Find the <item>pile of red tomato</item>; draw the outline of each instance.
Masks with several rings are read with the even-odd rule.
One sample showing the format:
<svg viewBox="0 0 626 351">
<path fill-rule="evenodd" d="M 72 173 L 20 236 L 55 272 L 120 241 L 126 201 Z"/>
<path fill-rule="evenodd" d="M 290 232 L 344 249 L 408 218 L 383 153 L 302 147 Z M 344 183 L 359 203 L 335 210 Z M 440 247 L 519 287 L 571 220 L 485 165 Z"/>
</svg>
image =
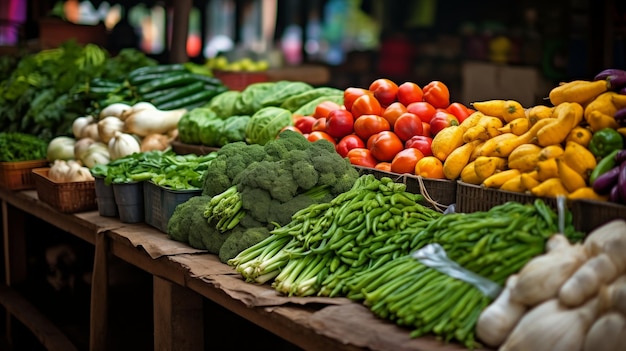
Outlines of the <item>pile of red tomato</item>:
<svg viewBox="0 0 626 351">
<path fill-rule="evenodd" d="M 450 93 L 448 88 L 442 81 L 433 81 L 422 87 L 413 82 L 405 82 L 399 85 L 389 79 L 380 78 L 373 81 L 368 88 L 350 87 L 344 90 L 344 106 L 328 101 L 319 104 L 312 116 L 294 116 L 294 127 L 305 135 L 311 141 L 326 139 L 333 143 L 341 156 L 348 157 L 351 163 L 355 165 L 399 173 L 419 174 L 436 178 L 444 178 L 435 170 L 418 170 L 419 164 L 441 169 L 441 164 L 432 154 L 431 148 L 432 138 L 440 131 L 449 125 L 458 125 L 474 111 L 459 102 L 450 102 Z"/>
</svg>

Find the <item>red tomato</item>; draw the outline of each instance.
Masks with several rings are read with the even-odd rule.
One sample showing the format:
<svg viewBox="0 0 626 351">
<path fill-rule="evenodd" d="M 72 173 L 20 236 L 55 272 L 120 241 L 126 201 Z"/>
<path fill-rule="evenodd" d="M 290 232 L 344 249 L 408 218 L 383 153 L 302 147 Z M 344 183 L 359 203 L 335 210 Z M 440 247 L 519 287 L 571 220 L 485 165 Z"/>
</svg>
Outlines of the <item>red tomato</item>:
<svg viewBox="0 0 626 351">
<path fill-rule="evenodd" d="M 408 111 L 405 105 L 399 102 L 393 102 L 393 103 L 386 107 L 383 112 L 382 117 L 386 119 L 389 123 L 392 127 L 393 126 L 397 118 L 402 114 Z"/>
<path fill-rule="evenodd" d="M 330 112 L 334 110 L 340 109 L 343 107 L 342 106 L 332 101 L 324 101 L 320 103 L 316 106 L 316 107 L 313 114 L 313 117 L 318 118 L 327 118 Z"/>
<path fill-rule="evenodd" d="M 296 118 L 294 122 L 294 126 L 298 128 L 302 133 L 307 134 L 311 132 L 314 124 L 317 120 L 315 117 L 309 116 L 301 116 Z"/>
<path fill-rule="evenodd" d="M 428 102 L 436 108 L 447 108 L 450 103 L 450 95 L 448 87 L 444 83 L 440 81 L 432 81 L 423 87 L 423 100 Z"/>
<path fill-rule="evenodd" d="M 378 170 L 389 172 L 391 172 L 391 163 L 389 162 L 378 162 L 374 168 Z"/>
<path fill-rule="evenodd" d="M 367 143 L 367 147 L 371 152 L 375 159 L 379 161 L 392 161 L 395 155 L 399 152 L 404 149 L 403 143 L 398 136 L 394 133 L 390 131 L 383 131 L 373 135 L 368 139 Z"/>
<path fill-rule="evenodd" d="M 431 130 L 431 134 L 434 136 L 440 131 L 445 128 L 452 125 L 459 125 L 458 119 L 453 115 L 447 112 L 441 111 L 437 111 L 433 117 L 430 122 Z"/>
<path fill-rule="evenodd" d="M 425 122 L 422 122 L 423 128 L 423 135 L 426 136 L 432 137 L 431 128 L 430 124 Z"/>
<path fill-rule="evenodd" d="M 365 94 L 355 99 L 350 110 L 355 118 L 357 118 L 363 115 L 371 114 L 375 115 L 382 116 L 384 110 L 379 102 L 373 95 L 369 94 Z"/>
<path fill-rule="evenodd" d="M 365 94 L 368 94 L 373 96 L 373 94 L 370 90 L 361 88 L 353 87 L 349 87 L 344 90 L 344 105 L 345 109 L 351 111 L 354 101 L 359 97 Z"/>
<path fill-rule="evenodd" d="M 449 105 L 446 109 L 449 113 L 453 114 L 458 119 L 459 123 L 462 123 L 471 113 L 467 107 L 463 104 L 458 102 L 454 102 Z"/>
<path fill-rule="evenodd" d="M 358 136 L 364 140 L 368 140 L 370 136 L 371 136 L 382 131 L 388 131 L 392 129 L 388 121 L 384 118 L 380 116 L 376 115 L 363 115 L 355 120 L 354 125 L 354 131 Z"/>
<path fill-rule="evenodd" d="M 313 123 L 312 127 L 312 131 L 321 131 L 325 132 L 326 130 L 326 122 L 327 122 L 326 118 L 322 117 L 321 118 L 317 118 L 315 122 Z"/>
<path fill-rule="evenodd" d="M 416 115 L 412 113 L 408 112 L 398 117 L 393 127 L 393 130 L 398 137 L 404 142 L 409 139 L 413 136 L 423 134 L 423 125 L 421 119 Z"/>
<path fill-rule="evenodd" d="M 401 84 L 398 88 L 397 95 L 397 100 L 406 106 L 414 102 L 423 101 L 423 91 L 421 87 L 417 84 L 412 82 L 406 82 Z"/>
<path fill-rule="evenodd" d="M 307 136 L 307 140 L 311 142 L 314 142 L 318 140 L 323 140 L 321 139 L 327 140 L 333 144 L 334 145 L 336 145 L 336 140 L 331 136 L 327 133 L 323 131 L 313 131 Z"/>
<path fill-rule="evenodd" d="M 346 157 L 348 153 L 351 149 L 358 148 L 365 148 L 365 142 L 359 137 L 355 134 L 351 134 L 345 136 L 337 143 L 336 148 L 337 153 L 343 157 Z"/>
<path fill-rule="evenodd" d="M 380 78 L 373 81 L 369 86 L 369 90 L 373 92 L 374 96 L 379 101 L 382 106 L 387 106 L 396 101 L 398 89 L 399 88 L 397 84 L 389 79 L 384 78 Z"/>
<path fill-rule="evenodd" d="M 349 150 L 346 157 L 347 157 L 352 165 L 362 166 L 363 167 L 374 168 L 378 162 L 373 156 L 370 150 L 366 148 L 354 148 Z"/>
<path fill-rule="evenodd" d="M 344 110 L 340 109 L 331 111 L 329 115 L 326 119 L 326 132 L 330 135 L 335 138 L 341 138 L 349 134 L 353 133 L 354 118 L 351 112 Z"/>
<path fill-rule="evenodd" d="M 432 143 L 432 137 L 421 135 L 417 135 L 412 137 L 405 142 L 405 148 L 414 148 L 420 150 L 424 156 L 432 156 L 432 151 L 431 147 Z"/>
<path fill-rule="evenodd" d="M 414 174 L 416 165 L 419 160 L 424 157 L 423 153 L 419 149 L 413 148 L 408 148 L 400 151 L 396 154 L 391 162 L 391 171 L 395 173 L 399 173 L 401 174 L 405 173 Z"/>
<path fill-rule="evenodd" d="M 436 108 L 429 103 L 424 101 L 420 101 L 418 102 L 414 102 L 406 106 L 407 111 L 416 115 L 424 122 L 429 123 L 436 111 Z"/>
</svg>

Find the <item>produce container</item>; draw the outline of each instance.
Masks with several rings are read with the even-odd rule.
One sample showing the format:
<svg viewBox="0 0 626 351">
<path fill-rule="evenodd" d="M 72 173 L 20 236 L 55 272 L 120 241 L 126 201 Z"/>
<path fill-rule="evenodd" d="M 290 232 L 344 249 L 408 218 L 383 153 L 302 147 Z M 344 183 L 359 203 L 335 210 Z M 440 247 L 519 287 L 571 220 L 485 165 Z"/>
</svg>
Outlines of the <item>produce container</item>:
<svg viewBox="0 0 626 351">
<path fill-rule="evenodd" d="M 72 213 L 93 210 L 97 208 L 95 189 L 95 181 L 65 182 L 55 182 L 48 177 L 49 168 L 36 168 L 32 170 L 36 190 L 39 199 L 56 209 L 65 213 Z"/>
<path fill-rule="evenodd" d="M 444 210 L 450 205 L 456 202 L 457 185 L 456 181 L 445 179 L 437 179 L 427 178 L 415 175 L 406 175 L 406 181 L 407 191 L 418 194 L 422 194 L 426 199 L 425 205 L 431 208 Z"/>
<path fill-rule="evenodd" d="M 203 145 L 196 145 L 183 143 L 179 141 L 175 140 L 171 142 L 172 149 L 176 154 L 181 155 L 194 154 L 198 156 L 206 155 L 214 151 L 218 151 L 220 149 L 216 147 L 211 147 Z"/>
<path fill-rule="evenodd" d="M 167 234 L 167 225 L 177 205 L 185 202 L 194 196 L 201 195 L 201 189 L 187 190 L 175 190 L 157 185 L 150 181 L 146 181 L 144 185 L 143 193 L 144 197 L 144 221 L 162 232 Z"/>
<path fill-rule="evenodd" d="M 35 185 L 34 176 L 32 171 L 36 168 L 44 168 L 48 165 L 48 161 L 44 159 L 45 160 L 32 160 L 13 162 L 0 162 L 0 187 L 5 189 L 14 190 L 19 190 L 34 189 Z"/>
<path fill-rule="evenodd" d="M 235 90 L 240 91 L 244 90 L 248 85 L 255 83 L 267 82 L 269 80 L 267 72 L 263 71 L 259 72 L 242 72 L 230 71 L 214 70 L 213 73 L 215 77 L 221 80 L 223 84 L 231 90 Z"/>
<path fill-rule="evenodd" d="M 621 204 L 605 201 L 601 201 L 586 199 L 578 199 L 571 202 L 570 206 L 572 212 L 574 225 L 576 229 L 584 233 L 588 233 L 614 219 L 626 219 L 626 206 Z"/>
<path fill-rule="evenodd" d="M 112 185 L 106 185 L 103 177 L 99 176 L 95 176 L 95 186 L 96 198 L 99 214 L 106 217 L 116 217 L 119 215 L 117 205 L 116 205 L 114 193 Z"/>
<path fill-rule="evenodd" d="M 495 206 L 503 204 L 509 201 L 515 201 L 521 203 L 532 203 L 538 198 L 531 194 L 507 191 L 466 183 L 461 181 L 457 181 L 456 199 L 455 206 L 456 212 L 466 212 L 487 211 Z M 557 203 L 556 198 L 542 198 L 547 205 L 556 211 L 557 209 Z"/>
<path fill-rule="evenodd" d="M 120 221 L 126 223 L 138 223 L 144 221 L 144 207 L 143 186 L 143 182 L 132 182 L 130 183 L 113 183 L 112 185 L 114 193 L 115 202 L 118 210 Z"/>
</svg>

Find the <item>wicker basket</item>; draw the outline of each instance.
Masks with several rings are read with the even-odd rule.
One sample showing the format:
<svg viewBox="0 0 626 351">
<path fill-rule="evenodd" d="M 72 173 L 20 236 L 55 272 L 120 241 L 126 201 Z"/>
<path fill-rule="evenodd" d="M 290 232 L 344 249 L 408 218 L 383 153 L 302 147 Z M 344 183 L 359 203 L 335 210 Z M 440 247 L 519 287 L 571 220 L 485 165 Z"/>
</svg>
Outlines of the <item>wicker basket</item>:
<svg viewBox="0 0 626 351">
<path fill-rule="evenodd" d="M 626 205 L 619 204 L 605 201 L 600 201 L 584 199 L 581 199 L 572 201 L 571 206 L 574 224 L 576 229 L 583 232 L 588 233 L 600 226 L 605 224 L 610 221 L 616 219 L 626 219 Z"/>
<path fill-rule="evenodd" d="M 514 192 L 484 187 L 479 185 L 469 184 L 461 181 L 457 181 L 456 199 L 455 208 L 456 212 L 463 212 L 467 213 L 481 211 L 487 211 L 493 207 L 511 201 L 522 203 L 532 203 L 537 197 L 531 194 Z M 556 198 L 542 198 L 546 204 L 557 211 L 557 203 Z"/>
<path fill-rule="evenodd" d="M 0 187 L 11 190 L 18 190 L 33 189 L 35 188 L 35 184 L 32 172 L 33 169 L 48 166 L 48 160 L 27 160 L 29 161 L 9 162 L 0 162 Z"/>
<path fill-rule="evenodd" d="M 246 72 L 224 71 L 216 70 L 213 72 L 215 77 L 221 80 L 223 84 L 231 90 L 235 90 L 240 91 L 244 90 L 248 85 L 255 83 L 267 82 L 269 80 L 268 77 L 267 72 Z"/>
<path fill-rule="evenodd" d="M 36 168 L 32 170 L 34 176 L 35 184 L 39 199 L 56 209 L 65 213 L 72 213 L 93 210 L 97 209 L 97 204 L 95 190 L 95 181 L 73 182 L 55 182 L 48 177 L 49 168 Z"/>
</svg>

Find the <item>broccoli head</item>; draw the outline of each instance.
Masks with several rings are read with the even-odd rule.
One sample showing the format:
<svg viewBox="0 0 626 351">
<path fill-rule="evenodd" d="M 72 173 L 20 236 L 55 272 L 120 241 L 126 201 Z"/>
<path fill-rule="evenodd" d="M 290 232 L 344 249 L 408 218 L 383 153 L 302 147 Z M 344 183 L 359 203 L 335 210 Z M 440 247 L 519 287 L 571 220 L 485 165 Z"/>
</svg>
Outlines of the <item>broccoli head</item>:
<svg viewBox="0 0 626 351">
<path fill-rule="evenodd" d="M 218 255 L 221 262 L 226 263 L 231 259 L 235 257 L 244 250 L 260 242 L 270 236 L 270 231 L 265 227 L 258 227 L 248 228 L 242 231 L 233 232 L 224 242 L 219 251 Z"/>
<path fill-rule="evenodd" d="M 297 195 L 290 200 L 289 201 L 277 204 L 271 207 L 269 211 L 267 220 L 271 223 L 276 223 L 281 226 L 283 226 L 291 222 L 293 216 L 296 212 L 313 204 L 317 203 L 317 201 L 311 197 L 303 193 Z"/>
<path fill-rule="evenodd" d="M 263 159 L 266 154 L 263 146 L 256 144 L 249 145 L 244 142 L 233 142 L 225 145 L 216 152 L 217 156 L 211 161 L 209 166 L 203 176 L 203 194 L 213 196 L 221 193 L 234 184 L 234 180 L 236 176 L 250 165 Z"/>
<path fill-rule="evenodd" d="M 191 214 L 198 208 L 202 208 L 210 200 L 209 196 L 200 195 L 198 196 L 193 196 L 186 201 L 177 205 L 168 221 L 167 228 L 167 233 L 170 238 L 177 241 L 188 243 L 189 239 L 189 230 L 191 223 Z"/>
<path fill-rule="evenodd" d="M 267 221 L 268 215 L 270 208 L 276 204 L 267 191 L 263 189 L 254 187 L 244 186 L 239 190 L 241 195 L 242 207 L 252 219 L 256 220 L 262 223 L 266 223 Z"/>
</svg>

